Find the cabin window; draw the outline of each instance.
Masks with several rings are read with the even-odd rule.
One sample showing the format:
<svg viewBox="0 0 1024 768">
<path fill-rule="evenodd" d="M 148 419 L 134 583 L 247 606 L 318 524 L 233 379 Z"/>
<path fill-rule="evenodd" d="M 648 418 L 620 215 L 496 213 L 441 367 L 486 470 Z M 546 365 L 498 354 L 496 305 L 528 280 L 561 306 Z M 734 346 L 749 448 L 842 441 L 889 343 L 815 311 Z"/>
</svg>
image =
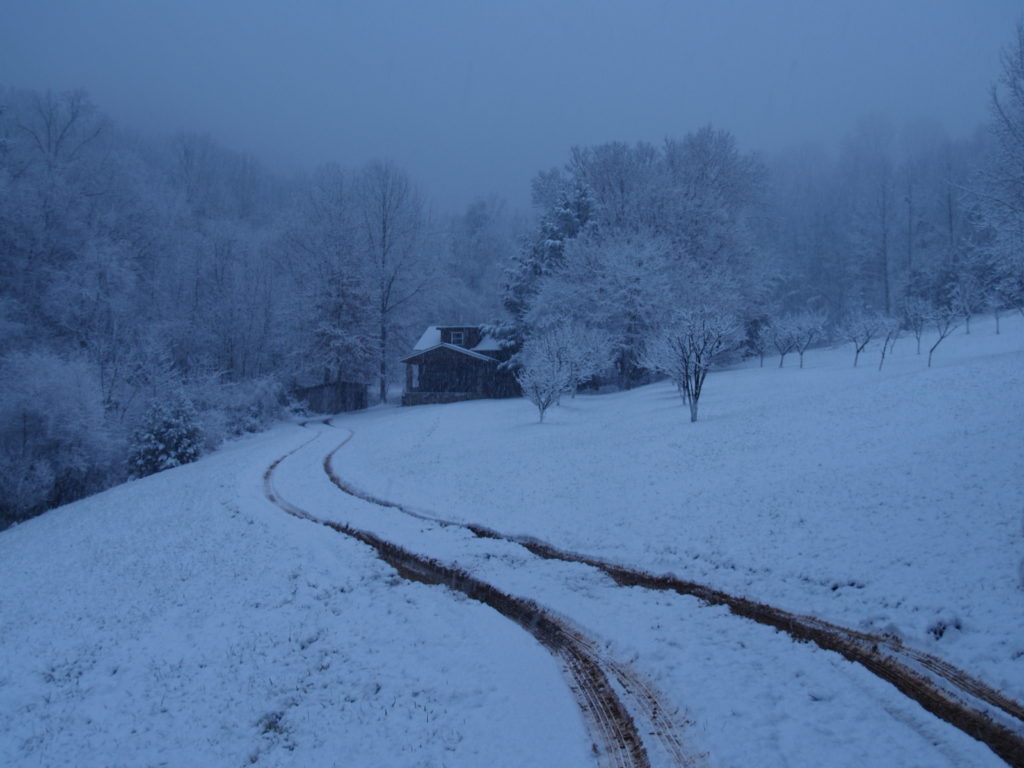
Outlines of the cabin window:
<svg viewBox="0 0 1024 768">
<path fill-rule="evenodd" d="M 465 342 L 465 332 L 461 330 L 452 330 L 451 333 L 451 344 L 459 346 L 464 346 Z"/>
</svg>

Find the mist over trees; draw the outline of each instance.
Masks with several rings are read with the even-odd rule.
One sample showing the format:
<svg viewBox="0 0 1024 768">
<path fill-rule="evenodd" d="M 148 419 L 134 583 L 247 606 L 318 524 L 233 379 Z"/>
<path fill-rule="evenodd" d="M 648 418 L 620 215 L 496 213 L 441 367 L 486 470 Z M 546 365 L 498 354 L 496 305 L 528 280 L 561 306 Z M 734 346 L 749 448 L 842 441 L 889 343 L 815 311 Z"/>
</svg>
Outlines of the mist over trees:
<svg viewBox="0 0 1024 768">
<path fill-rule="evenodd" d="M 877 114 L 854 124 L 836 153 L 806 145 L 765 158 L 743 150 L 730 131 L 711 125 L 656 143 L 613 142 L 570 148 L 563 166 L 539 172 L 532 181 L 533 217 L 520 216 L 495 198 L 481 198 L 456 215 L 438 215 L 401 166 L 377 160 L 353 169 L 327 164 L 304 176 L 284 176 L 199 134 L 159 140 L 119 130 L 84 94 L 0 90 L 0 526 L 136 475 L 189 460 L 230 436 L 261 428 L 283 412 L 295 387 L 335 381 L 362 382 L 383 402 L 397 379 L 397 362 L 426 325 L 441 322 L 492 322 L 491 331 L 527 352 L 512 359 L 541 414 L 562 395 L 590 382 L 629 388 L 657 373 L 673 375 L 696 420 L 698 399 L 713 365 L 740 354 L 804 356 L 814 344 L 849 339 L 855 365 L 871 340 L 891 343 L 900 327 L 917 339 L 937 329 L 940 341 L 982 312 L 1024 311 L 1024 28 L 1019 25 L 1003 53 L 990 98 L 989 124 L 968 137 L 950 138 L 932 123 L 894 125 Z"/>
<path fill-rule="evenodd" d="M 433 219 L 412 180 L 396 165 L 378 161 L 353 170 L 324 165 L 308 177 L 285 178 L 203 136 L 181 135 L 160 142 L 121 131 L 80 92 L 58 94 L 0 90 L 0 380 L 0 526 L 130 477 L 187 461 L 231 435 L 260 428 L 282 413 L 292 387 L 339 380 L 374 384 L 382 400 L 395 362 L 425 323 L 475 301 L 474 311 L 493 315 L 499 307 L 483 285 L 505 255 L 501 245 L 508 217 L 498 205 L 482 203 L 451 219 Z M 176 441 L 168 425 L 174 420 L 188 441 Z M 465 274 L 450 264 L 477 259 Z"/>
</svg>

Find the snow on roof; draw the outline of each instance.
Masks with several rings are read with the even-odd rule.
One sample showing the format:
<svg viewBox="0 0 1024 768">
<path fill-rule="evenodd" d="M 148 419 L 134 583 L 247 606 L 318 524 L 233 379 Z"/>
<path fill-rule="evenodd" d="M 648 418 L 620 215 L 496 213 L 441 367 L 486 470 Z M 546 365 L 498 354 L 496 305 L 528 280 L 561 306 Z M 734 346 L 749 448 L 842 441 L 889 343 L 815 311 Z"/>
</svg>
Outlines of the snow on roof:
<svg viewBox="0 0 1024 768">
<path fill-rule="evenodd" d="M 500 342 L 490 335 L 484 335 L 481 340 L 473 349 L 480 352 L 487 352 L 500 351 L 502 348 Z"/>
<path fill-rule="evenodd" d="M 414 351 L 426 350 L 434 347 L 440 344 L 441 334 L 441 326 L 429 326 L 424 332 L 413 347 Z"/>
<path fill-rule="evenodd" d="M 459 325 L 438 325 L 428 326 L 419 339 L 413 347 L 413 351 L 423 351 L 435 347 L 441 343 L 441 329 L 462 329 L 479 328 L 479 325 L 467 324 Z M 479 352 L 495 352 L 502 349 L 500 342 L 489 335 L 483 335 L 481 341 L 471 349 Z"/>
<path fill-rule="evenodd" d="M 407 363 L 433 350 L 443 348 L 455 351 L 464 354 L 473 358 L 490 362 L 498 362 L 495 358 L 460 346 L 446 343 L 439 343 L 430 348 L 421 350 L 417 349 L 414 353 L 402 359 L 400 362 Z"/>
</svg>

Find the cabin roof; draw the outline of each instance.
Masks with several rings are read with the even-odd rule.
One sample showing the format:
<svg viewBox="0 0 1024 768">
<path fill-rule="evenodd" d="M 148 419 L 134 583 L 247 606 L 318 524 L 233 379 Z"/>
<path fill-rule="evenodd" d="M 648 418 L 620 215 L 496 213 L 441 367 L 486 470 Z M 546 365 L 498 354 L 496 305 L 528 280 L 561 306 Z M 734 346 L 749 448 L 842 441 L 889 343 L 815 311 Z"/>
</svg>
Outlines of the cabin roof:
<svg viewBox="0 0 1024 768">
<path fill-rule="evenodd" d="M 447 349 L 483 361 L 495 363 L 499 361 L 494 358 L 476 351 L 455 345 L 444 343 L 438 343 L 426 349 L 416 349 L 413 354 L 406 357 L 401 360 L 402 363 L 413 363 L 427 354 L 439 349 Z"/>
<path fill-rule="evenodd" d="M 438 325 L 428 326 L 414 346 L 414 352 L 425 351 L 436 347 L 441 344 L 441 329 L 478 329 L 479 325 L 467 324 L 451 324 L 449 325 Z M 487 334 L 483 334 L 479 343 L 471 349 L 478 352 L 496 352 L 502 348 L 499 341 Z"/>
</svg>

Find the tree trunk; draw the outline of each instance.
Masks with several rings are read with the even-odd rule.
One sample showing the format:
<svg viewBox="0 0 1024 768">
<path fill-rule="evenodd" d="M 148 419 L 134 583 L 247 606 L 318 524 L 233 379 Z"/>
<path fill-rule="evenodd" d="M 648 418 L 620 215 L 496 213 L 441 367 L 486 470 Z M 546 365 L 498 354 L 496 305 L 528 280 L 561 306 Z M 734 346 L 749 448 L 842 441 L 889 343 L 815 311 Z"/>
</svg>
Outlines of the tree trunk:
<svg viewBox="0 0 1024 768">
<path fill-rule="evenodd" d="M 696 422 L 697 420 L 698 404 L 696 399 L 691 397 L 689 402 L 691 423 Z"/>
<path fill-rule="evenodd" d="M 379 400 L 382 404 L 387 402 L 387 367 L 386 360 L 387 338 L 387 330 L 386 323 L 381 323 L 379 352 L 380 356 L 379 365 Z"/>
</svg>

